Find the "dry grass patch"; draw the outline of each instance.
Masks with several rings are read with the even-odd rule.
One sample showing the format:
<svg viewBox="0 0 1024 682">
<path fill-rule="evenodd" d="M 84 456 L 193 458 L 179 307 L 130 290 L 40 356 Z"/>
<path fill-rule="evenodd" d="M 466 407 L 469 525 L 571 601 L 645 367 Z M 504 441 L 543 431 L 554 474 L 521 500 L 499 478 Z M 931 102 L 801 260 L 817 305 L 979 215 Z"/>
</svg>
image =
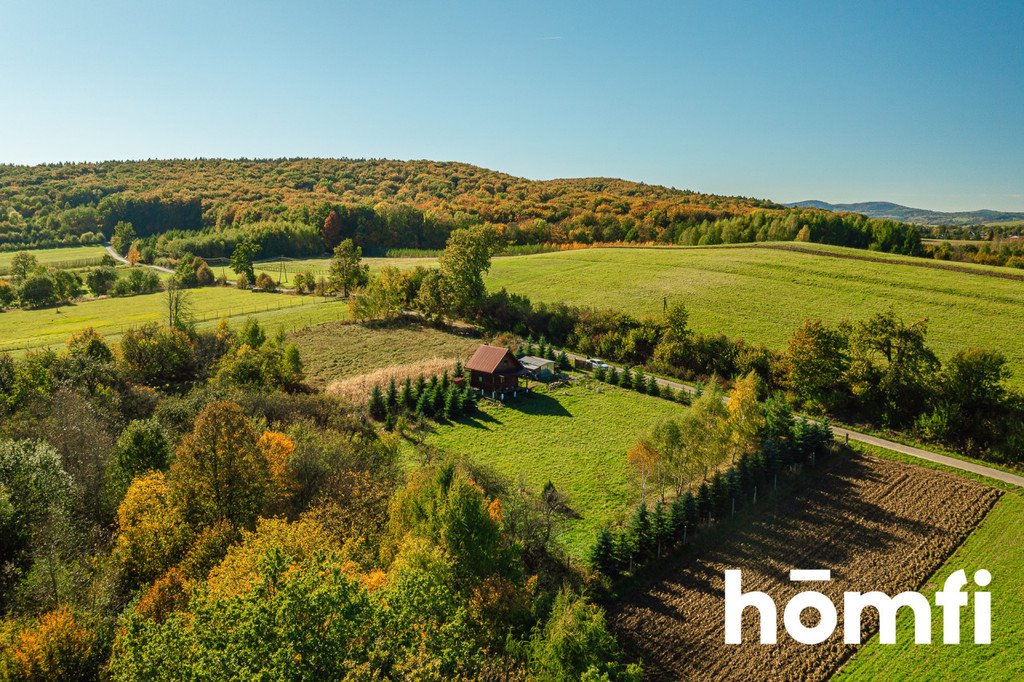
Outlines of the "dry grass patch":
<svg viewBox="0 0 1024 682">
<path fill-rule="evenodd" d="M 414 381 L 420 376 L 427 377 L 436 374 L 441 374 L 446 370 L 450 372 L 454 369 L 457 360 L 450 358 L 432 358 L 424 361 L 400 365 L 395 365 L 345 379 L 332 381 L 327 388 L 327 392 L 352 402 L 365 402 L 370 394 L 374 385 L 385 387 L 393 377 L 399 385 L 408 377 Z"/>
</svg>

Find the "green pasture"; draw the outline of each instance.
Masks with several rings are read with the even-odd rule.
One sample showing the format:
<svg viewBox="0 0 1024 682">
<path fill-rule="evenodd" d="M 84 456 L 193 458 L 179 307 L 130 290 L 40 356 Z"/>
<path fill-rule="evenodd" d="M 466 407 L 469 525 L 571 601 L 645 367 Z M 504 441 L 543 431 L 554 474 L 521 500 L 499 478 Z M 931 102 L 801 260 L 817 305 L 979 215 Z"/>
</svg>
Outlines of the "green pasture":
<svg viewBox="0 0 1024 682">
<path fill-rule="evenodd" d="M 39 264 L 46 266 L 76 268 L 98 264 L 105 251 L 103 247 L 98 245 L 87 246 L 25 250 L 35 257 Z M 10 269 L 12 259 L 18 252 L 5 251 L 0 253 L 0 275 L 7 274 Z"/>
<path fill-rule="evenodd" d="M 33 310 L 13 309 L 0 313 L 0 352 L 47 347 L 63 343 L 70 334 L 91 326 L 105 336 L 114 337 L 127 329 L 149 322 L 164 322 L 166 318 L 166 295 L 161 292 L 130 297 L 87 300 L 73 305 Z M 273 329 L 279 326 L 288 329 L 347 317 L 347 304 L 333 302 L 323 304 L 322 299 L 284 294 L 255 293 L 231 288 L 207 287 L 188 291 L 191 313 L 200 324 L 216 324 L 223 316 L 233 320 L 255 315 Z"/>
<path fill-rule="evenodd" d="M 942 609 L 932 608 L 932 645 L 913 644 L 913 618 L 908 609 L 902 609 L 897 621 L 897 642 L 892 645 L 880 645 L 877 635 L 858 651 L 834 679 L 845 680 L 876 680 L 919 679 L 927 673 L 942 679 L 1007 680 L 1024 678 L 1024 583 L 1021 578 L 1024 567 L 1024 493 L 1007 492 L 960 548 L 927 583 L 922 591 L 934 603 L 933 595 L 948 575 L 959 569 L 964 569 L 969 580 L 979 568 L 990 571 L 993 582 L 985 589 L 992 594 L 992 644 L 974 645 L 973 598 L 961 612 L 961 645 L 942 645 Z M 967 591 L 979 589 L 969 581 Z"/>
<path fill-rule="evenodd" d="M 326 258 L 296 259 L 283 259 L 254 263 L 254 270 L 257 276 L 264 272 L 268 274 L 281 284 L 286 286 L 291 284 L 296 273 L 305 274 L 311 272 L 317 277 L 328 277 L 331 259 Z M 436 265 L 438 259 L 431 257 L 376 257 L 374 258 L 364 258 L 363 262 L 369 265 L 371 272 L 375 272 L 386 266 L 393 266 L 402 269 L 412 269 L 417 266 L 432 267 Z M 221 265 L 217 264 L 212 266 L 218 275 L 221 271 Z M 233 273 L 229 269 L 225 270 L 229 279 L 233 279 Z"/>
<path fill-rule="evenodd" d="M 425 441 L 449 453 L 466 456 L 497 471 L 514 482 L 521 480 L 538 494 L 549 480 L 569 497 L 571 507 L 578 517 L 566 522 L 560 537 L 570 554 L 578 559 L 585 559 L 599 531 L 605 524 L 625 518 L 639 500 L 638 491 L 631 485 L 626 458 L 627 450 L 664 418 L 682 413 L 686 408 L 673 402 L 594 382 L 584 381 L 567 388 L 546 389 L 541 385 L 535 393 L 502 406 L 482 404 L 482 412 L 451 424 L 437 426 Z"/>
<path fill-rule="evenodd" d="M 1008 356 L 1015 386 L 1024 387 L 1024 281 L 910 265 L 907 258 L 834 247 L 812 247 L 816 254 L 769 248 L 707 248 L 685 249 L 588 249 L 495 259 L 485 281 L 490 290 L 504 288 L 537 301 L 564 302 L 601 308 L 615 308 L 640 316 L 661 315 L 665 301 L 685 303 L 691 314 L 691 326 L 702 333 L 720 333 L 765 344 L 776 349 L 784 348 L 791 333 L 807 318 L 820 318 L 828 322 L 863 319 L 891 307 L 906 320 L 929 318 L 929 341 L 943 359 L 960 349 L 975 346 L 998 350 Z M 974 272 L 1017 272 L 1006 268 L 968 267 Z M 883 260 L 875 262 L 835 256 L 861 256 L 866 254 Z"/>
</svg>

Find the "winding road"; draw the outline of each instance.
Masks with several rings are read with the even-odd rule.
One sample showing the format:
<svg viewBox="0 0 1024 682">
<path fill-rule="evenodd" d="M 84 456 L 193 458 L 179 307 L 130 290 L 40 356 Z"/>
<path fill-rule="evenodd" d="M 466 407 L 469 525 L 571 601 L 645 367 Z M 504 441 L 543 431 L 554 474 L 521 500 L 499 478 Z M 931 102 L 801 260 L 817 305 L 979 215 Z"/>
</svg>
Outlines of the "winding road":
<svg viewBox="0 0 1024 682">
<path fill-rule="evenodd" d="M 106 244 L 104 247 L 107 253 L 116 261 L 122 264 L 130 265 L 126 258 L 122 256 L 110 245 Z M 145 266 L 160 272 L 169 274 L 173 274 L 173 270 L 162 266 L 150 265 L 144 264 Z"/>
<path fill-rule="evenodd" d="M 885 449 L 901 454 L 990 478 L 1008 484 L 1024 487 L 1024 476 L 1019 475 L 915 447 L 834 425 L 832 431 L 836 438 L 859 442 Z M 659 385 L 696 394 L 696 388 L 679 382 L 656 378 Z M 588 361 L 586 357 L 566 351 L 567 357 L 574 361 Z M 619 367 L 614 367 L 618 372 L 623 370 Z"/>
</svg>

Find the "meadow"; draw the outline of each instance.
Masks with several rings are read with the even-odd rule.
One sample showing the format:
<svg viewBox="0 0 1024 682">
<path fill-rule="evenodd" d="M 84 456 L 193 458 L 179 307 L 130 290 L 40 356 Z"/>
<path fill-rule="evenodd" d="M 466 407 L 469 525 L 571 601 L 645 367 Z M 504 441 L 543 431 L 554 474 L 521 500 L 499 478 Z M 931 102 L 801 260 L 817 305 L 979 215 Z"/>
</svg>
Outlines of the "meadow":
<svg viewBox="0 0 1024 682">
<path fill-rule="evenodd" d="M 479 345 L 480 340 L 447 333 L 427 326 L 403 322 L 391 324 L 359 324 L 347 322 L 336 322 L 300 329 L 288 335 L 288 340 L 298 346 L 304 362 L 304 369 L 307 381 L 313 385 L 323 387 L 333 381 L 369 373 L 375 370 L 400 365 L 406 365 L 432 358 L 456 358 L 465 362 Z"/>
<path fill-rule="evenodd" d="M 819 318 L 832 323 L 846 319 L 859 320 L 891 308 L 907 320 L 929 318 L 929 342 L 942 359 L 971 346 L 1000 350 L 1008 357 L 1015 387 L 1024 387 L 1024 282 L 993 275 L 1007 272 L 1008 268 L 965 267 L 973 273 L 914 265 L 930 261 L 870 253 L 877 261 L 856 259 L 866 252 L 840 248 L 811 246 L 806 252 L 763 247 L 670 249 L 590 249 L 495 259 L 485 281 L 490 290 L 505 288 L 535 300 L 620 309 L 639 316 L 660 315 L 666 302 L 684 302 L 691 314 L 691 327 L 703 333 L 720 333 L 783 349 L 793 331 L 807 318 Z"/>
<path fill-rule="evenodd" d="M 480 413 L 453 423 L 438 425 L 426 439 L 426 443 L 453 454 L 466 456 L 493 469 L 513 481 L 521 481 L 538 494 L 548 480 L 569 497 L 570 506 L 578 518 L 567 520 L 559 538 L 574 559 L 585 559 L 600 529 L 605 525 L 624 518 L 639 501 L 639 495 L 631 484 L 626 459 L 626 450 L 660 421 L 688 409 L 676 403 L 589 381 L 581 381 L 568 387 L 549 389 L 535 382 L 536 393 L 506 405 L 482 404 Z"/>
<path fill-rule="evenodd" d="M 254 270 L 257 276 L 262 273 L 268 273 L 275 281 L 284 286 L 289 286 L 293 282 L 293 278 L 296 273 L 312 273 L 317 277 L 328 277 L 331 259 L 326 258 L 294 259 L 279 259 L 254 263 Z M 437 259 L 433 257 L 368 257 L 363 259 L 364 264 L 369 265 L 371 273 L 377 272 L 384 267 L 389 266 L 397 267 L 401 269 L 412 269 L 417 266 L 432 267 L 436 265 Z M 227 277 L 233 278 L 233 273 L 218 263 L 215 267 L 215 273 L 220 274 L 223 269 Z"/>
<path fill-rule="evenodd" d="M 97 245 L 87 246 L 26 250 L 34 256 L 39 264 L 46 266 L 75 268 L 98 264 L 105 252 L 104 247 Z M 4 275 L 9 273 L 11 262 L 17 251 L 5 251 L 0 253 L 0 275 Z"/>
<path fill-rule="evenodd" d="M 992 594 L 992 644 L 988 646 L 973 645 L 973 608 L 965 608 L 961 614 L 961 646 L 912 644 L 913 623 L 909 613 L 903 611 L 897 621 L 897 644 L 881 646 L 876 635 L 852 658 L 834 679 L 846 681 L 888 679 L 912 679 L 923 670 L 941 670 L 948 679 L 1020 679 L 1024 674 L 1024 652 L 1019 644 L 1024 640 L 1024 584 L 1020 579 L 1024 566 L 1024 523 L 1024 493 L 1017 491 L 1006 493 L 978 527 L 939 571 L 928 580 L 922 592 L 931 599 L 948 575 L 963 568 L 970 579 L 975 571 L 984 568 L 992 572 L 993 580 L 988 589 Z M 941 610 L 933 608 L 933 633 L 942 632 Z"/>
<path fill-rule="evenodd" d="M 10 309 L 0 313 L 0 352 L 42 348 L 62 344 L 73 332 L 92 327 L 105 336 L 112 338 L 129 328 L 150 322 L 166 322 L 166 295 L 161 292 L 129 297 L 86 300 L 73 305 L 35 310 Z M 226 287 L 207 287 L 189 290 L 190 311 L 199 324 L 215 325 L 222 317 L 236 322 L 242 318 L 253 315 L 264 321 L 272 331 L 281 326 L 287 330 L 302 326 L 347 318 L 347 305 L 332 302 L 324 304 L 322 299 L 284 294 L 259 294 Z"/>
</svg>

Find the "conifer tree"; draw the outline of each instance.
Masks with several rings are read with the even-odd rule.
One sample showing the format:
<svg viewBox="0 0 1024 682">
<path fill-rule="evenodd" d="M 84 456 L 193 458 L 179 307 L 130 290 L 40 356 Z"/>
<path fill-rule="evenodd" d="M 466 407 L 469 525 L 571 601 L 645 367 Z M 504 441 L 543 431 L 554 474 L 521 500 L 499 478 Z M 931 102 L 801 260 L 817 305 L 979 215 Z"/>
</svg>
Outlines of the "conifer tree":
<svg viewBox="0 0 1024 682">
<path fill-rule="evenodd" d="M 415 397 L 413 390 L 411 378 L 407 376 L 404 381 L 399 397 L 399 402 L 402 407 L 407 410 L 411 410 L 415 408 Z"/>
<path fill-rule="evenodd" d="M 667 507 L 663 500 L 659 500 L 655 505 L 654 511 L 651 517 L 653 544 L 656 554 L 656 556 L 660 558 L 671 543 L 672 529 L 671 520 L 667 510 Z"/>
<path fill-rule="evenodd" d="M 591 552 L 590 559 L 590 566 L 604 575 L 614 576 L 616 572 L 616 568 L 614 538 L 610 529 L 606 526 L 601 531 Z"/>
<path fill-rule="evenodd" d="M 375 384 L 371 392 L 368 407 L 371 418 L 380 421 L 384 419 L 386 410 L 386 404 L 379 384 Z"/>
<path fill-rule="evenodd" d="M 397 412 L 398 402 L 398 391 L 394 376 L 390 378 L 385 397 L 385 405 L 388 412 L 393 414 Z"/>
</svg>

